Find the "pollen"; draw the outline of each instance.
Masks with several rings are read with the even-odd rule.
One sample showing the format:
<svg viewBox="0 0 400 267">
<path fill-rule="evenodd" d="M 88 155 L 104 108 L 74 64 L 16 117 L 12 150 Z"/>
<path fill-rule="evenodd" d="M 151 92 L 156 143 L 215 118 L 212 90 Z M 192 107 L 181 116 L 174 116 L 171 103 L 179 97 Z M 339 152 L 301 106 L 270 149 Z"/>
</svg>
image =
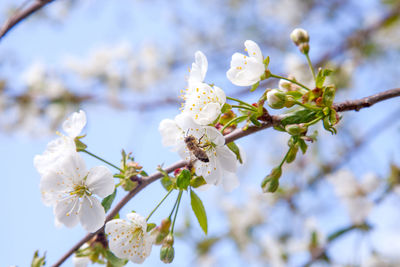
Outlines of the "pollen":
<svg viewBox="0 0 400 267">
<path fill-rule="evenodd" d="M 196 92 L 199 92 L 199 88 L 196 88 Z"/>
</svg>

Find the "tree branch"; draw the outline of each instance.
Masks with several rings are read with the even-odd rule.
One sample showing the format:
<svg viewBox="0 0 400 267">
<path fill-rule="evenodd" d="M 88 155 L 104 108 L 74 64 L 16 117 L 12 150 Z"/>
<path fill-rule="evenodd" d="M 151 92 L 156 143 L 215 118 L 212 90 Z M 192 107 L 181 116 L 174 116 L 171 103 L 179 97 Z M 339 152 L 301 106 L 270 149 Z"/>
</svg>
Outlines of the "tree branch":
<svg viewBox="0 0 400 267">
<path fill-rule="evenodd" d="M 399 96 L 400 96 L 400 88 L 389 90 L 367 97 L 358 100 L 348 101 L 336 104 L 334 104 L 334 108 L 339 112 L 354 110 L 358 111 L 362 108 L 369 107 L 375 103 Z M 125 196 L 109 213 L 106 219 L 106 222 L 110 221 L 122 208 L 128 202 L 137 194 L 148 185 L 164 176 L 161 172 L 157 172 L 145 178 L 139 179 L 139 185 Z M 251 134 L 271 127 L 280 121 L 282 117 L 278 115 L 277 116 L 271 115 L 267 120 L 267 122 L 263 122 L 260 127 L 250 126 L 247 130 L 237 129 L 225 136 L 226 144 Z M 97 231 L 98 232 L 88 234 L 68 251 L 52 266 L 54 267 L 59 266 L 69 257 L 85 243 L 98 233 L 102 232 L 104 230 L 104 226 Z M 179 161 L 163 170 L 168 173 L 172 172 L 176 169 L 184 166 L 189 163 L 185 161 Z"/>
<path fill-rule="evenodd" d="M 47 4 L 48 4 L 54 1 L 55 0 L 35 0 L 32 5 L 31 5 L 25 9 L 19 10 L 6 21 L 3 25 L 0 30 L 0 40 L 15 26 L 20 22 L 39 10 Z"/>
<path fill-rule="evenodd" d="M 346 101 L 341 103 L 335 104 L 333 106 L 336 111 L 340 112 L 352 110 L 358 111 L 362 108 L 370 107 L 371 106 L 381 101 L 399 96 L 400 96 L 400 88 L 397 88 L 393 89 L 378 93 L 374 95 L 362 98 L 362 99 L 350 101 Z"/>
</svg>

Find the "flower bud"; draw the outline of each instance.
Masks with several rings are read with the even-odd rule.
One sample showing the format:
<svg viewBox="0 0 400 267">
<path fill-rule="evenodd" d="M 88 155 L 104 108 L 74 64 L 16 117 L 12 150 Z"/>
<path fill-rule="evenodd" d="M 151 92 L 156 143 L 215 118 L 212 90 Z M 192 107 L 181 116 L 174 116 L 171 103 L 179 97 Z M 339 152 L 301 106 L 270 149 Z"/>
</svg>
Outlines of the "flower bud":
<svg viewBox="0 0 400 267">
<path fill-rule="evenodd" d="M 170 233 L 165 239 L 160 251 L 160 259 L 165 263 L 170 263 L 173 261 L 174 257 L 174 247 L 173 249 L 174 239 L 173 234 Z"/>
<path fill-rule="evenodd" d="M 300 46 L 301 44 L 308 43 L 309 41 L 309 36 L 307 31 L 301 28 L 295 28 L 290 35 L 291 40 L 295 43 L 296 46 Z"/>
<path fill-rule="evenodd" d="M 160 253 L 160 260 L 167 264 L 172 262 L 174 258 L 174 248 L 171 246 L 164 246 L 164 244 L 161 248 Z"/>
<path fill-rule="evenodd" d="M 282 173 L 282 169 L 279 167 L 275 167 L 277 168 L 272 169 L 271 173 L 267 176 L 264 179 L 261 184 L 264 193 L 265 192 L 274 192 L 278 189 L 279 185 L 279 178 L 280 178 Z"/>
<path fill-rule="evenodd" d="M 272 108 L 276 109 L 280 109 L 284 107 L 285 106 L 286 98 L 286 94 L 276 89 L 272 89 L 267 93 L 267 97 L 268 105 Z"/>
<path fill-rule="evenodd" d="M 286 158 L 286 162 L 289 163 L 293 162 L 296 158 L 297 153 L 299 148 L 299 146 L 297 144 L 290 148 L 290 149 L 288 153 Z"/>
<path fill-rule="evenodd" d="M 294 135 L 300 135 L 306 132 L 308 128 L 305 124 L 301 123 L 302 124 L 293 124 L 287 125 L 286 124 L 285 129 L 289 134 Z"/>
<path fill-rule="evenodd" d="M 164 232 L 168 232 L 171 224 L 171 220 L 169 218 L 165 218 L 167 219 L 164 219 L 161 221 L 160 230 Z"/>
</svg>

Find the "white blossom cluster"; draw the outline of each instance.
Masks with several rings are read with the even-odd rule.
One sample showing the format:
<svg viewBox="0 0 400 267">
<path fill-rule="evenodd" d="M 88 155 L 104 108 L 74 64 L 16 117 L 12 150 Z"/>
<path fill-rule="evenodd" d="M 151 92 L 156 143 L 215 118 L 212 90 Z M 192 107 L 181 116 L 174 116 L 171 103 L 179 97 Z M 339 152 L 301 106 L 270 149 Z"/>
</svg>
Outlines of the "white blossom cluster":
<svg viewBox="0 0 400 267">
<path fill-rule="evenodd" d="M 34 164 L 41 177 L 40 188 L 44 205 L 53 206 L 56 225 L 62 224 L 68 227 L 74 227 L 79 221 L 84 229 L 90 232 L 94 232 L 103 226 L 105 221 L 105 211 L 99 200 L 96 196 L 103 198 L 113 193 L 115 187 L 112 174 L 109 169 L 104 166 L 97 166 L 87 170 L 85 162 L 77 152 L 75 140 L 80 137 L 82 130 L 86 124 L 86 116 L 85 112 L 81 110 L 72 114 L 63 124 L 63 129 L 68 135 L 59 134 L 60 137 L 50 142 L 43 154 L 34 156 Z"/>
<path fill-rule="evenodd" d="M 346 207 L 351 220 L 355 224 L 363 224 L 370 213 L 374 205 L 373 201 L 367 196 L 372 193 L 379 187 L 380 183 L 379 179 L 373 174 L 369 174 L 365 175 L 361 181 L 358 181 L 350 171 L 344 170 L 340 170 L 328 176 L 328 181 L 332 183 L 334 186 L 335 191 Z"/>
<path fill-rule="evenodd" d="M 159 130 L 162 136 L 162 142 L 164 146 L 172 147 L 172 150 L 177 152 L 184 159 L 188 161 L 193 160 L 196 175 L 203 176 L 208 185 L 212 184 L 217 185 L 222 183 L 225 189 L 229 191 L 233 190 L 238 184 L 238 180 L 236 173 L 238 162 L 234 153 L 226 146 L 224 138 L 221 132 L 216 129 L 214 125 L 222 113 L 226 100 L 225 92 L 217 86 L 208 84 L 204 82 L 208 67 L 208 62 L 206 56 L 198 50 L 195 54 L 195 61 L 192 66 L 188 80 L 188 85 L 183 94 L 184 103 L 182 105 L 182 113 L 176 116 L 174 120 L 170 119 L 164 119 L 159 126 Z M 232 56 L 231 67 L 227 73 L 227 77 L 233 84 L 241 86 L 248 86 L 257 83 L 260 79 L 265 70 L 261 50 L 255 42 L 249 40 L 244 43 L 249 56 L 236 53 Z M 196 153 L 185 140 L 188 136 L 195 137 L 195 148 L 203 150 L 206 154 L 207 158 L 206 160 L 197 159 Z"/>
</svg>

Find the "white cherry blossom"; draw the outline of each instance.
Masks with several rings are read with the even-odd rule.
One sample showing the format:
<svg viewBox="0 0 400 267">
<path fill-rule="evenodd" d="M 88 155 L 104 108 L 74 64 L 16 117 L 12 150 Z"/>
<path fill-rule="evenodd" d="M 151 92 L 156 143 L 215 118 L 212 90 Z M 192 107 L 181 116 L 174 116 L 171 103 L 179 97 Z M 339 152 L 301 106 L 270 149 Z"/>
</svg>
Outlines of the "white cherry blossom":
<svg viewBox="0 0 400 267">
<path fill-rule="evenodd" d="M 264 74 L 265 70 L 264 60 L 263 56 L 259 47 L 255 42 L 250 40 L 246 40 L 244 44 L 249 56 L 244 55 L 240 53 L 233 54 L 231 62 L 230 67 L 226 74 L 227 78 L 234 84 L 238 86 L 250 86 L 256 83 L 261 80 L 261 76 Z"/>
<path fill-rule="evenodd" d="M 84 111 L 80 110 L 79 112 L 75 112 L 68 117 L 66 121 L 64 121 L 62 128 L 68 134 L 66 135 L 59 133 L 60 137 L 56 139 L 49 142 L 45 151 L 40 155 L 36 155 L 34 158 L 34 165 L 35 167 L 41 175 L 45 174 L 55 163 L 61 160 L 65 155 L 76 151 L 75 138 L 79 136 L 82 130 L 86 124 L 86 115 Z"/>
<path fill-rule="evenodd" d="M 43 175 L 40 182 L 40 188 L 42 195 L 42 200 L 45 205 L 53 206 L 53 209 L 57 222 L 61 223 L 68 227 L 74 227 L 79 221 L 84 229 L 90 232 L 94 232 L 104 225 L 105 217 L 105 212 L 100 202 L 94 195 L 103 198 L 113 193 L 115 187 L 112 174 L 109 169 L 103 166 L 94 167 L 87 171 L 84 160 L 80 157 L 78 153 L 74 152 L 66 155 L 64 159 L 56 164 Z"/>
<path fill-rule="evenodd" d="M 174 121 L 169 119 L 164 120 L 160 123 L 159 130 L 162 136 L 162 141 L 163 145 L 172 147 L 173 151 L 177 151 L 182 158 L 186 160 L 196 160 L 195 154 L 189 150 L 184 140 L 188 136 L 192 135 L 197 141 L 200 148 L 206 152 L 209 161 L 205 162 L 197 159 L 194 163 L 195 170 L 197 175 L 203 176 L 208 184 L 213 184 L 217 185 L 221 183 L 227 191 L 233 190 L 239 183 L 236 175 L 236 171 L 238 163 L 235 155 L 225 144 L 225 140 L 223 136 L 215 127 L 197 125 L 188 114 L 183 113 L 175 117 Z"/>
<path fill-rule="evenodd" d="M 147 224 L 146 219 L 139 214 L 135 213 L 131 213 L 126 216 L 128 220 L 118 219 L 114 219 L 106 223 L 105 232 L 108 236 L 109 240 L 109 248 L 116 256 L 122 259 L 128 259 L 135 263 L 143 263 L 146 258 L 150 255 L 154 239 L 147 231 Z"/>
<path fill-rule="evenodd" d="M 183 96 L 185 102 L 183 105 L 183 112 L 190 114 L 197 124 L 206 125 L 212 123 L 221 114 L 221 110 L 226 101 L 226 96 L 223 90 L 216 86 L 211 86 L 208 84 L 203 82 L 208 68 L 208 62 L 206 56 L 200 51 L 195 52 L 195 61 L 192 65 L 192 67 L 188 81 L 188 87 Z"/>
</svg>

